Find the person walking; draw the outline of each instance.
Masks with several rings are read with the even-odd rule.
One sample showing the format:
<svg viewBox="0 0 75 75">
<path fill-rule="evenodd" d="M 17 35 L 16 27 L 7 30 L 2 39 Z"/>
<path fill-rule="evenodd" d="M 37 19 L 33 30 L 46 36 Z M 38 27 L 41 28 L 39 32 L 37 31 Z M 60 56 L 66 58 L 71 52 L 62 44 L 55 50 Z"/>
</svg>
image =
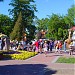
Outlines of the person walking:
<svg viewBox="0 0 75 75">
<path fill-rule="evenodd" d="M 73 55 L 73 49 L 74 45 L 73 47 L 73 42 L 71 42 L 69 46 L 69 55 Z"/>
<path fill-rule="evenodd" d="M 57 53 L 59 49 L 59 46 L 58 41 L 55 45 L 55 53 Z"/>
<path fill-rule="evenodd" d="M 48 48 L 47 50 L 48 46 L 47 41 L 45 41 L 43 47 L 44 45 L 44 53 L 47 58 L 47 54 Z"/>
<path fill-rule="evenodd" d="M 62 42 L 60 41 L 58 41 L 59 51 L 59 53 L 61 53 L 62 47 Z"/>
<path fill-rule="evenodd" d="M 39 44 L 39 51 L 41 55 L 42 53 L 43 45 L 43 41 L 44 40 L 40 39 Z"/>
<path fill-rule="evenodd" d="M 0 36 L 0 38 L 0 49 L 1 51 L 1 47 L 2 41 Z"/>
<path fill-rule="evenodd" d="M 64 41 L 64 52 L 66 52 L 66 41 Z"/>
<path fill-rule="evenodd" d="M 49 45 L 50 52 L 52 52 L 52 49 L 53 45 L 52 40 L 50 40 Z"/>
<path fill-rule="evenodd" d="M 35 52 L 39 52 L 39 44 L 38 39 L 35 43 L 36 50 L 35 51 Z"/>
<path fill-rule="evenodd" d="M 5 45 L 4 37 L 3 39 L 2 37 L 1 49 L 2 51 Z"/>
</svg>

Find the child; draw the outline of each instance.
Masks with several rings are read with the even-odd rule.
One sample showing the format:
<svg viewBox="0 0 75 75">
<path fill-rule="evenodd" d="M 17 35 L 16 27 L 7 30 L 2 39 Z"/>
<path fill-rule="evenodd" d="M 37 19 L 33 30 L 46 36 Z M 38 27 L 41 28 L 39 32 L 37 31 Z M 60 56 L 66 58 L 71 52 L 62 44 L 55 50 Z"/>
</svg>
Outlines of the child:
<svg viewBox="0 0 75 75">
<path fill-rule="evenodd" d="M 47 41 L 45 41 L 44 46 L 44 52 L 47 57 L 47 50 L 48 46 Z"/>
</svg>

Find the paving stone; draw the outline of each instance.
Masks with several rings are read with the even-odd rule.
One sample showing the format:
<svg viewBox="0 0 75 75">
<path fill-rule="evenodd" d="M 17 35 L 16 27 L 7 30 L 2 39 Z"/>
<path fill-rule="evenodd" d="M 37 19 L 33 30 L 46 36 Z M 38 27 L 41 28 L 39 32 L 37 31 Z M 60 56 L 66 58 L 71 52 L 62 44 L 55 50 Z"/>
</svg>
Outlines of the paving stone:
<svg viewBox="0 0 75 75">
<path fill-rule="evenodd" d="M 0 60 L 0 75 L 75 75 L 74 71 L 75 73 L 75 64 L 71 64 L 61 63 L 56 63 L 54 62 L 58 59 L 56 58 L 63 56 L 67 57 L 71 56 L 67 53 L 57 54 L 53 53 L 49 53 L 48 55 L 47 53 L 47 57 L 43 54 L 39 54 L 33 57 L 26 60 Z M 74 58 L 75 56 L 75 51 L 73 56 Z"/>
</svg>

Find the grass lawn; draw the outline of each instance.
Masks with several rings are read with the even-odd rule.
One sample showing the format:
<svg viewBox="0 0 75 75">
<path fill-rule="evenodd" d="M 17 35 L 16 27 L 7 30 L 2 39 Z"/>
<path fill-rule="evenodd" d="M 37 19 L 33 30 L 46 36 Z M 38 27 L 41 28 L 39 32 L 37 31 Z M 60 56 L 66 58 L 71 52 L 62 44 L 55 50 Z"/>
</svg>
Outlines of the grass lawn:
<svg viewBox="0 0 75 75">
<path fill-rule="evenodd" d="M 70 63 L 74 64 L 75 62 L 75 57 L 61 57 L 55 62 L 58 63 Z"/>
</svg>

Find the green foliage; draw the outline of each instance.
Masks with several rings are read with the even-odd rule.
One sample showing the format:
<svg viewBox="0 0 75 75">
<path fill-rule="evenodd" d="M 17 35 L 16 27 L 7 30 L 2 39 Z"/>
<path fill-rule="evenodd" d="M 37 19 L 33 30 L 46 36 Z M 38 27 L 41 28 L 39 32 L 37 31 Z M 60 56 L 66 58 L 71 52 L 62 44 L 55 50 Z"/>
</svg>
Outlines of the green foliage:
<svg viewBox="0 0 75 75">
<path fill-rule="evenodd" d="M 41 31 L 43 28 L 43 30 L 47 30 L 47 32 L 46 37 L 50 39 L 50 38 L 57 39 L 62 40 L 60 39 L 64 40 L 67 39 L 68 35 L 68 29 L 72 27 L 74 25 L 75 11 L 75 5 L 72 5 L 71 8 L 68 9 L 68 14 L 67 14 L 64 16 L 58 15 L 60 14 L 56 15 L 58 14 L 53 14 L 47 18 L 38 19 L 37 22 L 36 26 L 35 28 L 34 20 L 35 16 L 34 12 L 37 12 L 36 7 L 35 3 L 34 5 L 35 1 L 33 0 L 11 0 L 11 3 L 8 5 L 10 5 L 14 8 L 13 9 L 9 9 L 10 15 L 14 16 L 13 17 L 12 20 L 13 18 L 13 22 L 8 16 L 4 15 L 1 14 L 0 17 L 0 32 L 1 32 L 9 36 L 10 33 L 11 40 L 12 39 L 16 39 L 16 37 L 19 41 L 23 36 L 23 33 L 26 33 L 27 34 L 27 38 L 30 40 L 35 38 L 35 35 L 36 27 L 38 31 Z M 0 0 L 0 1 L 4 1 L 2 0 Z M 21 16 L 20 14 L 21 12 Z M 20 16 L 22 17 L 19 17 Z"/>
<path fill-rule="evenodd" d="M 65 29 L 63 31 L 63 39 L 64 41 L 67 37 L 68 39 L 68 31 L 69 30 Z"/>
<path fill-rule="evenodd" d="M 31 40 L 35 38 L 35 33 L 36 27 L 33 25 L 29 25 L 27 29 L 28 29 L 27 34 L 28 41 L 29 40 Z"/>
<path fill-rule="evenodd" d="M 57 63 L 75 63 L 75 58 L 73 57 L 60 57 L 57 61 Z"/>
<path fill-rule="evenodd" d="M 16 20 L 16 23 L 12 32 L 10 35 L 10 39 L 15 40 L 13 39 L 17 39 L 19 42 L 22 38 L 22 34 L 23 36 L 22 32 L 22 28 L 23 30 L 22 25 L 22 17 L 20 12 L 17 22 Z"/>
<path fill-rule="evenodd" d="M 21 24 L 22 27 L 19 27 L 23 29 L 20 31 L 22 36 L 22 35 L 25 32 L 25 33 L 28 33 L 27 38 L 31 35 L 34 36 L 35 31 L 34 30 L 35 29 L 33 24 L 33 20 L 35 18 L 35 15 L 34 14 L 35 11 L 38 11 L 36 10 L 36 5 L 34 4 L 34 0 L 12 0 L 12 2 L 9 5 L 11 5 L 13 7 L 13 9 L 11 9 L 9 11 L 11 15 L 13 15 L 13 20 L 14 20 L 13 25 L 15 25 L 16 21 L 18 20 L 19 13 L 21 12 L 21 16 L 22 16 L 22 23 Z M 32 32 L 29 28 L 29 26 L 30 28 L 33 28 L 33 32 L 34 32 L 33 34 L 31 34 Z M 16 33 L 14 37 L 16 36 Z M 14 29 L 15 29 L 15 28 Z M 14 32 L 15 33 L 15 32 Z M 18 32 L 19 33 L 19 32 Z M 32 38 L 32 37 L 31 37 Z"/>
<path fill-rule="evenodd" d="M 38 24 L 37 28 L 39 31 L 43 30 L 47 30 L 48 24 L 48 18 L 43 19 L 45 18 L 42 19 L 37 21 L 37 26 Z"/>
<path fill-rule="evenodd" d="M 68 9 L 68 16 L 71 22 L 74 23 L 75 13 L 75 5 L 72 5 L 72 7 Z"/>
<path fill-rule="evenodd" d="M 75 10 L 75 5 L 72 6 L 72 7 L 68 9 L 68 14 L 66 16 L 56 15 L 58 14 L 53 14 L 50 16 L 48 17 L 50 18 L 42 19 L 37 21 L 37 27 L 38 31 L 42 29 L 47 30 L 47 32 L 46 37 L 49 39 L 53 38 L 54 39 L 58 39 L 56 40 L 60 39 L 58 40 L 64 40 L 68 38 L 68 29 L 69 29 L 74 25 L 74 21 L 75 15 L 74 16 Z M 46 28 L 47 26 L 47 29 Z"/>
<path fill-rule="evenodd" d="M 58 35 L 60 38 L 58 39 L 62 40 L 63 38 L 63 29 L 62 28 L 58 28 Z"/>
<path fill-rule="evenodd" d="M 0 33 L 3 33 L 9 36 L 10 33 L 12 29 L 12 19 L 10 18 L 6 15 L 0 14 Z"/>
</svg>

